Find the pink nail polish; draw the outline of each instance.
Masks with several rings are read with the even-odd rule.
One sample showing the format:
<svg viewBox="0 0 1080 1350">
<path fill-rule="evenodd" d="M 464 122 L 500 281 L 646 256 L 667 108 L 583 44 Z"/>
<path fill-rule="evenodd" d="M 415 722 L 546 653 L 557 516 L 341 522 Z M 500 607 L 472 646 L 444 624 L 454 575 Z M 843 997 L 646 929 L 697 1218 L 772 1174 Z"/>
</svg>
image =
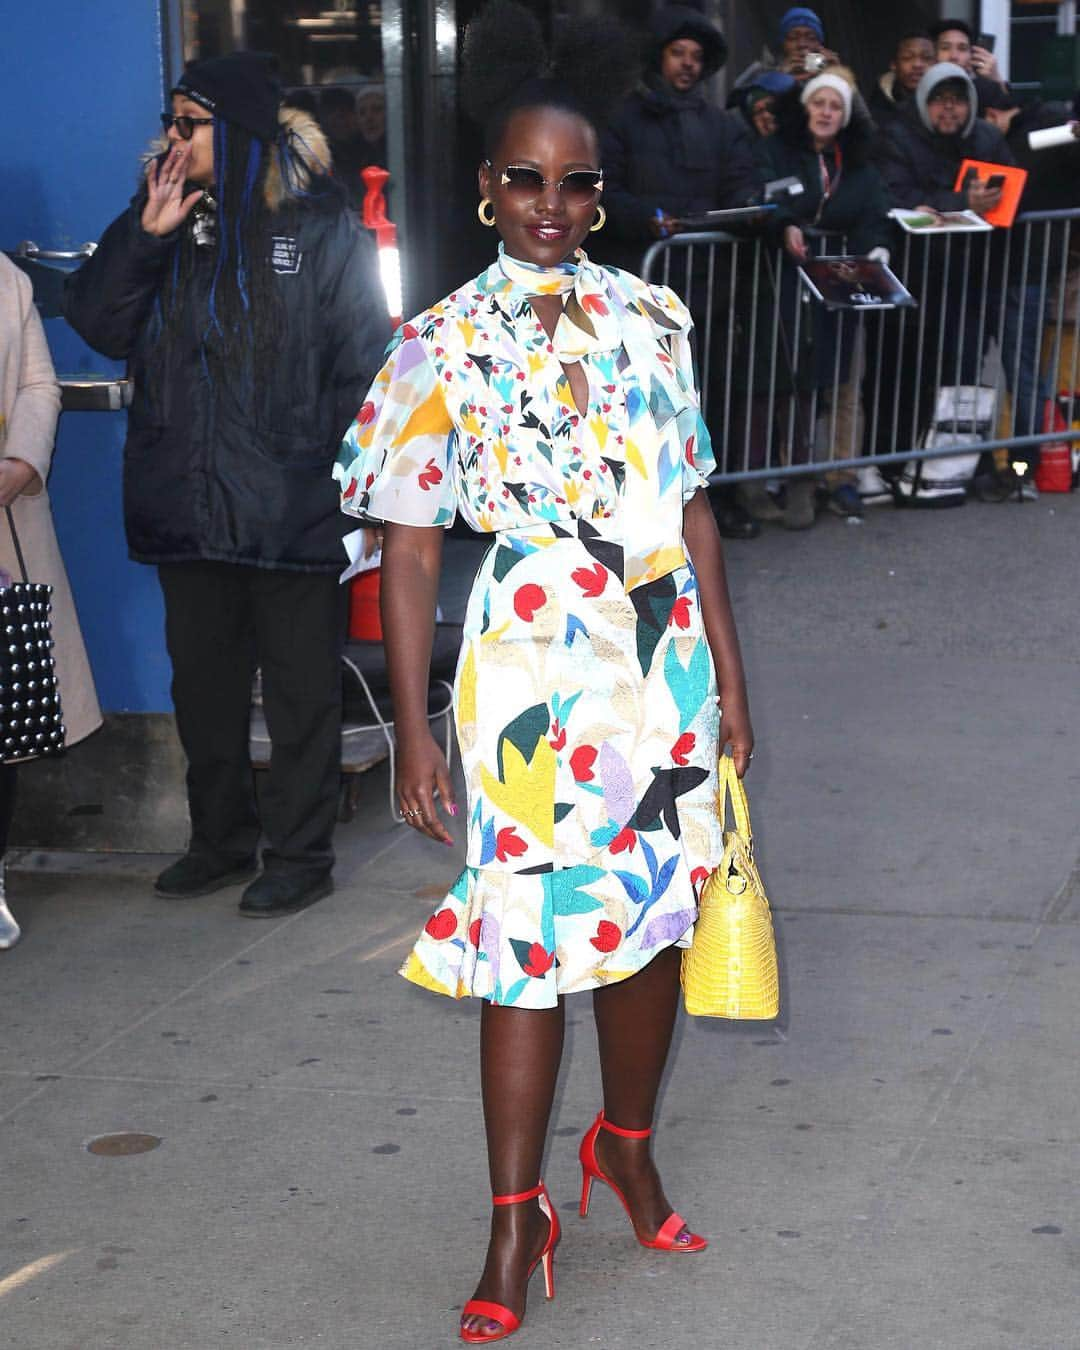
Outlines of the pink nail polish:
<svg viewBox="0 0 1080 1350">
<path fill-rule="evenodd" d="M 458 808 L 456 803 L 450 803 L 447 808 L 448 812 L 452 817 L 456 817 L 458 813 Z"/>
</svg>

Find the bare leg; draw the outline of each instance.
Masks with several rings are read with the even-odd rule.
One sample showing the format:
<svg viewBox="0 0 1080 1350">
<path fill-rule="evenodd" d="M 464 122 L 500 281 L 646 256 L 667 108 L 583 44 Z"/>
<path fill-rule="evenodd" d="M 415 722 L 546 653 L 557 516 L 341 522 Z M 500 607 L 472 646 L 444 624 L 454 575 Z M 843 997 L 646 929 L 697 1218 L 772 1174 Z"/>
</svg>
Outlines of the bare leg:
<svg viewBox="0 0 1080 1350">
<path fill-rule="evenodd" d="M 515 1194 L 534 1188 L 539 1179 L 549 1119 L 563 1047 L 564 1011 L 561 999 L 556 1009 L 535 1011 L 484 1003 L 481 1025 L 481 1078 L 492 1194 Z M 535 1200 L 518 1205 L 493 1207 L 488 1257 L 474 1297 L 502 1304 L 520 1317 L 524 1313 L 526 1272 L 545 1244 L 550 1226 Z M 498 1325 L 484 1317 L 474 1315 L 462 1320 L 466 1327 L 494 1333 Z"/>
<path fill-rule="evenodd" d="M 678 1004 L 681 951 L 673 946 L 660 953 L 647 967 L 628 979 L 594 991 L 594 1014 L 598 1033 L 605 1119 L 628 1130 L 652 1127 L 657 1096 L 670 1045 Z M 666 1199 L 650 1153 L 650 1140 L 625 1139 L 601 1130 L 595 1146 L 600 1167 L 623 1191 L 640 1235 L 651 1240 L 675 1208 Z"/>
</svg>

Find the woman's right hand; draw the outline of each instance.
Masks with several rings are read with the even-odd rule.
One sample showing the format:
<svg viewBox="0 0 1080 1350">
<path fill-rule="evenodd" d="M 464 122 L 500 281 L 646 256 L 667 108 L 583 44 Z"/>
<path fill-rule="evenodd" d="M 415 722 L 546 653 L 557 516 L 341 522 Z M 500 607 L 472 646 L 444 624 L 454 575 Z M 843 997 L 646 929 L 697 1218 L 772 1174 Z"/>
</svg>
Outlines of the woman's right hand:
<svg viewBox="0 0 1080 1350">
<path fill-rule="evenodd" d="M 190 147 L 184 143 L 172 144 L 165 156 L 151 160 L 147 167 L 146 176 L 148 193 L 141 219 L 142 230 L 159 238 L 171 234 L 180 226 L 203 195 L 203 189 L 197 189 L 185 196 L 183 190 L 186 179 L 186 170 L 190 155 Z"/>
<path fill-rule="evenodd" d="M 789 225 L 784 229 L 783 236 L 784 246 L 787 252 L 797 261 L 802 262 L 808 258 L 808 250 L 802 230 L 797 225 Z"/>
<path fill-rule="evenodd" d="M 400 810 L 407 824 L 436 841 L 452 847 L 453 840 L 439 813 L 436 798 L 436 792 L 449 816 L 456 816 L 457 812 L 449 768 L 445 757 L 432 735 L 428 732 L 421 735 L 415 743 L 405 737 L 398 741 L 396 768 L 397 792 Z"/>
</svg>

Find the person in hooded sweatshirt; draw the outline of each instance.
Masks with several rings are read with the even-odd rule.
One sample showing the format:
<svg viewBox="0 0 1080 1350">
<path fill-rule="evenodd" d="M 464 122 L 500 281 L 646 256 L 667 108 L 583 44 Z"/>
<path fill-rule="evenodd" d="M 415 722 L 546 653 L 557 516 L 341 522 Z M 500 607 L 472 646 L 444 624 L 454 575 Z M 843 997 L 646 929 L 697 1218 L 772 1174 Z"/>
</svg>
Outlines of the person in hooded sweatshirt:
<svg viewBox="0 0 1080 1350">
<path fill-rule="evenodd" d="M 918 319 L 899 325 L 891 315 L 880 326 L 879 375 L 882 389 L 894 389 L 901 414 L 896 445 L 891 444 L 892 417 L 877 417 L 877 453 L 908 448 L 924 435 L 936 402 L 937 387 L 975 384 L 983 352 L 994 334 L 1000 313 L 999 267 L 993 266 L 1000 244 L 996 236 L 971 236 L 970 256 L 957 247 L 957 236 L 928 235 L 911 241 L 913 249 L 908 275 L 919 306 Z M 919 83 L 914 96 L 882 134 L 879 165 L 892 206 L 942 213 L 969 209 L 984 216 L 1000 203 L 1001 189 L 991 187 L 989 177 L 956 186 L 963 159 L 1013 166 L 1014 158 L 1000 131 L 976 117 L 977 97 L 972 80 L 960 66 L 944 61 L 931 67 Z M 982 288 L 984 247 L 994 249 L 987 272 L 988 290 Z M 863 390 L 874 390 L 877 380 L 868 378 Z M 966 286 L 963 260 L 969 256 Z"/>
<path fill-rule="evenodd" d="M 880 166 L 893 206 L 909 208 L 929 208 L 942 212 L 969 209 L 984 215 L 1000 204 L 1000 190 L 987 187 L 987 180 L 977 180 L 957 191 L 955 185 L 960 164 L 965 158 L 1012 166 L 1016 162 L 1001 132 L 977 116 L 978 100 L 972 78 L 959 66 L 947 61 L 933 65 L 920 80 L 913 97 L 884 131 L 881 144 Z"/>
<path fill-rule="evenodd" d="M 333 179 L 326 139 L 308 113 L 283 109 L 273 58 L 251 51 L 196 62 L 183 73 L 161 122 L 166 131 L 133 201 L 107 229 L 96 252 L 66 285 L 65 317 L 92 348 L 127 363 L 135 385 L 124 455 L 124 514 L 130 557 L 157 568 L 163 595 L 178 733 L 186 753 L 191 836 L 188 851 L 157 878 L 156 894 L 179 901 L 249 880 L 239 909 L 254 918 L 300 909 L 330 893 L 340 773 L 343 528 L 330 468 L 381 357 L 390 329 L 372 250 Z M 273 746 L 261 813 L 256 808 L 248 740 L 253 677 L 261 669 L 263 704 Z M 262 876 L 255 878 L 260 835 L 266 835 Z"/>
<path fill-rule="evenodd" d="M 683 218 L 710 210 L 745 206 L 759 198 L 762 184 L 755 166 L 748 129 L 740 113 L 726 111 L 708 98 L 703 83 L 720 68 L 727 56 L 727 44 L 719 30 L 691 5 L 667 5 L 653 17 L 647 70 L 640 87 L 627 97 L 603 136 L 602 151 L 607 227 L 593 251 L 600 260 L 637 272 L 645 250 L 655 241 L 681 231 Z M 753 538 L 760 530 L 726 491 L 712 496 L 721 533 L 728 538 Z M 703 306 L 707 284 L 704 274 L 694 288 L 697 303 Z M 705 314 L 695 313 L 700 328 Z"/>
</svg>

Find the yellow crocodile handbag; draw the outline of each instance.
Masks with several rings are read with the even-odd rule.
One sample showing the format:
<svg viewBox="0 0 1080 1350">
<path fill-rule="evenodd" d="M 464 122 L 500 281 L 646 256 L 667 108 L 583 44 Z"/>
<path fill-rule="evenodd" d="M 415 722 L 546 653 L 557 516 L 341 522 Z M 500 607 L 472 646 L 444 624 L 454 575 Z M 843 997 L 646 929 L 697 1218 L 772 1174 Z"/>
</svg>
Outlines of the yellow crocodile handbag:
<svg viewBox="0 0 1080 1350">
<path fill-rule="evenodd" d="M 681 982 L 688 1014 L 734 1019 L 774 1019 L 779 1013 L 779 985 L 776 950 L 770 909 L 755 862 L 747 796 L 730 757 L 723 755 L 719 763 L 718 808 L 722 827 L 726 826 L 729 799 L 736 829 L 724 832 L 723 858 L 704 883 L 692 945 L 682 955 Z"/>
</svg>

